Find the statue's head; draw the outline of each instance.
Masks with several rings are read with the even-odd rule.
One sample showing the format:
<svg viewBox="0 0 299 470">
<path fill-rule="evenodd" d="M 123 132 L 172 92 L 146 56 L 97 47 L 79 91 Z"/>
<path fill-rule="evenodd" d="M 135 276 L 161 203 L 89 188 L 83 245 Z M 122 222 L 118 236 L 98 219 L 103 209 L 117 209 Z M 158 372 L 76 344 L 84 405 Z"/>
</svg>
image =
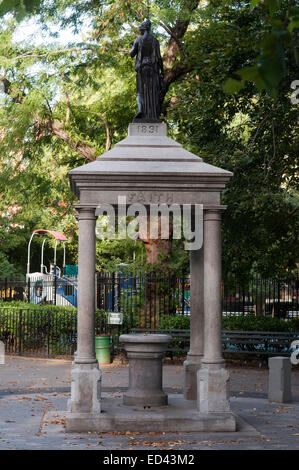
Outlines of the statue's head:
<svg viewBox="0 0 299 470">
<path fill-rule="evenodd" d="M 149 19 L 147 19 L 141 23 L 139 27 L 140 32 L 143 33 L 144 31 L 148 31 L 149 32 L 151 27 L 151 23 Z"/>
</svg>

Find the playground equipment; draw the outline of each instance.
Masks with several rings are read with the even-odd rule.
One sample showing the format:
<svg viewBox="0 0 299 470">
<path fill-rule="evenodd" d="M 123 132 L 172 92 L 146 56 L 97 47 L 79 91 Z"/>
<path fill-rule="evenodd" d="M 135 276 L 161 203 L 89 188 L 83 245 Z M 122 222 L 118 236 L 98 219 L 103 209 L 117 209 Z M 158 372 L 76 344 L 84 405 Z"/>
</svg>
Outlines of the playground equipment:
<svg viewBox="0 0 299 470">
<path fill-rule="evenodd" d="M 31 303 L 37 304 L 46 303 L 64 306 L 73 306 L 77 307 L 77 277 L 71 277 L 66 275 L 66 271 L 73 271 L 75 270 L 66 269 L 65 260 L 65 243 L 68 239 L 60 232 L 51 230 L 39 229 L 33 231 L 28 244 L 28 249 L 27 270 L 26 279 L 28 286 L 28 298 Z M 43 235 L 48 234 L 55 238 L 54 255 L 54 262 L 50 265 L 49 272 L 44 264 L 44 247 L 47 237 L 42 241 L 40 272 L 30 273 L 30 253 L 32 240 L 35 235 Z M 57 246 L 60 241 L 63 245 L 63 264 L 62 269 L 57 266 L 56 261 Z"/>
</svg>

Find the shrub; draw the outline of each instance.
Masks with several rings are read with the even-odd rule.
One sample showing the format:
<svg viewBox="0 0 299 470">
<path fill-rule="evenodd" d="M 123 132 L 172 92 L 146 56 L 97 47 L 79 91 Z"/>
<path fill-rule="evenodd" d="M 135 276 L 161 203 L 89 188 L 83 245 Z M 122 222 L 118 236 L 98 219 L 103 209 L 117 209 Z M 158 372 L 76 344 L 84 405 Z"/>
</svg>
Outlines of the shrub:
<svg viewBox="0 0 299 470">
<path fill-rule="evenodd" d="M 223 329 L 231 330 L 250 331 L 296 332 L 299 331 L 299 318 L 297 318 L 286 320 L 277 318 L 258 316 L 248 314 L 248 315 L 241 316 L 231 315 L 222 319 L 222 325 Z M 159 324 L 159 328 L 164 329 L 190 329 L 190 317 L 183 315 L 166 315 L 161 317 Z"/>
<path fill-rule="evenodd" d="M 77 309 L 70 307 L 65 307 L 50 305 L 38 305 L 21 302 L 6 302 L 0 305 L 0 340 L 5 341 L 7 351 L 14 352 L 30 352 L 37 351 L 44 355 L 73 354 L 76 349 L 77 337 Z M 135 315 L 124 314 L 123 324 L 118 326 L 108 325 L 108 312 L 97 309 L 95 317 L 95 330 L 96 334 L 106 333 L 112 336 L 114 344 L 118 345 L 118 337 L 120 334 L 130 332 L 131 327 L 138 327 L 138 317 Z"/>
<path fill-rule="evenodd" d="M 159 322 L 159 328 L 164 329 L 189 329 L 190 327 L 190 317 L 185 315 L 177 314 L 175 315 L 162 315 Z"/>
<path fill-rule="evenodd" d="M 247 315 L 243 316 L 232 316 L 234 315 L 223 318 L 222 323 L 223 328 L 229 330 L 252 331 L 293 332 L 299 331 L 299 318 L 292 319 L 286 320 L 264 316 Z"/>
</svg>

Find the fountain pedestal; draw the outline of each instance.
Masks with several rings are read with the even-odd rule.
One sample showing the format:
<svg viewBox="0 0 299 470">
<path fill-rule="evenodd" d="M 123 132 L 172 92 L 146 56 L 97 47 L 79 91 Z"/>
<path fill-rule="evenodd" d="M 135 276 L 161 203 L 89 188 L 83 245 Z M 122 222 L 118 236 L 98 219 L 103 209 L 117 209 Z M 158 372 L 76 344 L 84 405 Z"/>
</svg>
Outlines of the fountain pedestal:
<svg viewBox="0 0 299 470">
<path fill-rule="evenodd" d="M 125 334 L 120 336 L 119 341 L 123 343 L 129 360 L 129 387 L 123 396 L 123 401 L 124 405 L 141 407 L 145 408 L 168 405 L 168 397 L 162 389 L 162 360 L 167 349 L 168 344 L 172 338 L 170 335 L 156 334 Z"/>
</svg>

